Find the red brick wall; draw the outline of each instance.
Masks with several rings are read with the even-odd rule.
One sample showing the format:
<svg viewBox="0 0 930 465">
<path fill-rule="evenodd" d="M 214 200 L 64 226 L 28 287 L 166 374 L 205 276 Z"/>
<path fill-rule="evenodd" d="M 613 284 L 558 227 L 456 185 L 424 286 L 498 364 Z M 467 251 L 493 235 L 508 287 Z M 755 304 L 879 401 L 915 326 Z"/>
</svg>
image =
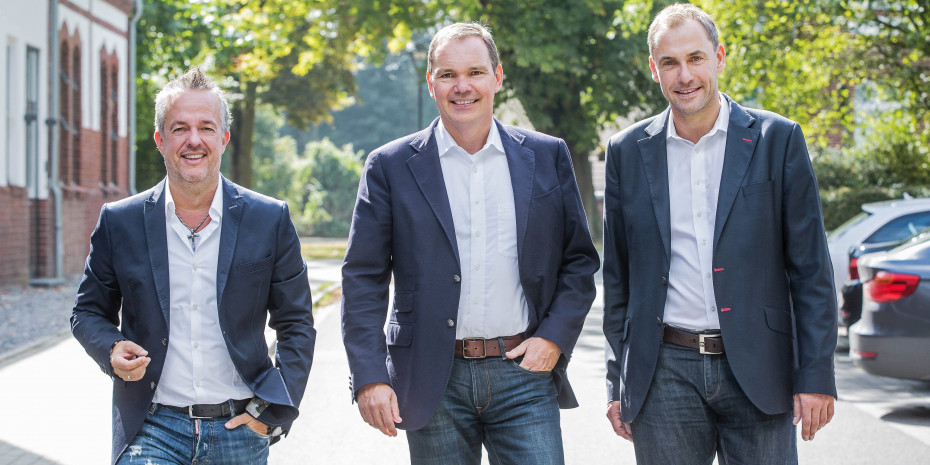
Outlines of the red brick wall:
<svg viewBox="0 0 930 465">
<path fill-rule="evenodd" d="M 100 177 L 101 151 L 101 138 L 99 132 L 85 128 L 82 132 L 81 143 L 81 186 L 70 185 L 63 188 L 62 215 L 64 256 L 63 263 L 65 276 L 83 272 L 84 261 L 89 250 L 89 239 L 98 219 L 100 210 L 104 203 L 114 201 L 128 196 L 128 183 L 127 179 L 128 156 L 126 152 L 127 142 L 125 137 L 119 137 L 119 146 L 118 165 L 120 169 L 118 186 L 113 186 L 108 183 L 102 186 Z"/>
<path fill-rule="evenodd" d="M 29 277 L 29 258 L 30 220 L 29 203 L 26 189 L 21 187 L 4 186 L 0 188 L 0 241 L 0 285 L 26 284 Z"/>
<path fill-rule="evenodd" d="M 63 272 L 66 278 L 73 279 L 83 271 L 84 262 L 89 249 L 89 238 L 99 216 L 100 209 L 103 203 L 117 200 L 128 196 L 128 158 L 126 137 L 119 137 L 118 174 L 119 186 L 100 186 L 100 139 L 99 132 L 83 128 L 81 140 L 81 185 L 68 184 L 62 187 L 62 206 Z M 4 186 L 0 188 L 0 271 L 0 286 L 27 284 L 30 277 L 30 265 L 37 264 L 38 277 L 54 277 L 54 213 L 51 199 L 38 200 L 38 249 L 34 245 L 36 230 L 32 228 L 33 202 L 28 199 L 25 188 Z M 29 257 L 34 250 L 35 256 Z"/>
</svg>

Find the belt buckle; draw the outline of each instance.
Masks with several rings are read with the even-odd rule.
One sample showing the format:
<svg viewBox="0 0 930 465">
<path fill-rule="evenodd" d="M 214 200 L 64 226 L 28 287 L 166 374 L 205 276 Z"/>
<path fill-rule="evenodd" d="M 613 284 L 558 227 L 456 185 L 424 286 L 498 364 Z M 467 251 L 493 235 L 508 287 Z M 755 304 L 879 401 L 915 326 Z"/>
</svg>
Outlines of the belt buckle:
<svg viewBox="0 0 930 465">
<path fill-rule="evenodd" d="M 487 340 L 483 338 L 462 338 L 463 344 L 463 348 L 462 352 L 463 358 L 468 359 L 479 359 L 487 357 Z M 481 341 L 483 349 L 483 353 L 479 356 L 468 356 L 466 345 L 469 341 Z"/>
<path fill-rule="evenodd" d="M 212 417 L 196 416 L 193 411 L 193 407 L 196 405 L 191 405 L 186 409 L 188 409 L 188 413 L 190 418 L 193 419 L 208 419 Z"/>
<path fill-rule="evenodd" d="M 706 351 L 705 344 L 705 338 L 709 336 L 705 334 L 698 334 L 699 338 L 699 353 L 702 355 L 710 355 L 715 354 L 714 352 L 710 352 Z M 717 337 L 715 336 L 710 336 L 713 337 Z"/>
</svg>

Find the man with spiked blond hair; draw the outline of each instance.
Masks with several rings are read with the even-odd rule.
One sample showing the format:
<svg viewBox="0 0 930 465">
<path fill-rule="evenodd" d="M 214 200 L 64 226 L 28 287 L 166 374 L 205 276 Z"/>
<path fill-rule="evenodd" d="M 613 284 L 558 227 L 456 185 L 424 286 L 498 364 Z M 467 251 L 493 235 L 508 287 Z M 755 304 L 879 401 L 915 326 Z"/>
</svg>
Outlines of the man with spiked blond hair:
<svg viewBox="0 0 930 465">
<path fill-rule="evenodd" d="M 104 205 L 91 239 L 91 247 L 71 318 L 73 334 L 104 373 L 113 380 L 112 462 L 117 463 L 189 464 L 193 463 L 266 464 L 269 445 L 290 429 L 306 386 L 315 342 L 309 285 L 297 235 L 285 203 L 251 192 L 225 179 L 219 171 L 221 157 L 229 140 L 230 113 L 222 91 L 196 67 L 167 84 L 157 96 L 154 140 L 164 160 L 168 176 L 154 187 L 130 198 Z M 274 358 L 269 357 L 265 334 L 265 321 L 277 334 Z"/>
</svg>

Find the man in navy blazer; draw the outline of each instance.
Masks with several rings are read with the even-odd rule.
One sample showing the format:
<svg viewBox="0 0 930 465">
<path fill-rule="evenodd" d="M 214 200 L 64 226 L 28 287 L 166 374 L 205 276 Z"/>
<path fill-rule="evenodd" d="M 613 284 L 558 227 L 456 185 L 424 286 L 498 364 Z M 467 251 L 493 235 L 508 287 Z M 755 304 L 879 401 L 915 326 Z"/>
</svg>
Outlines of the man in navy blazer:
<svg viewBox="0 0 930 465">
<path fill-rule="evenodd" d="M 486 27 L 473 23 L 459 23 L 440 30 L 430 44 L 427 80 L 441 116 L 424 130 L 385 145 L 369 154 L 359 189 L 343 271 L 343 334 L 351 371 L 351 390 L 364 420 L 387 435 L 396 436 L 395 426 L 406 430 L 412 463 L 480 463 L 483 443 L 492 463 L 563 464 L 559 409 L 578 406 L 566 376 L 566 367 L 595 293 L 593 276 L 600 263 L 590 238 L 566 143 L 553 137 L 500 124 L 492 116 L 494 94 L 500 89 L 503 76 L 496 47 Z M 384 334 L 393 277 L 393 304 Z"/>
<path fill-rule="evenodd" d="M 286 204 L 239 187 L 219 175 L 220 158 L 229 139 L 230 112 L 220 89 L 196 67 L 167 84 L 156 99 L 155 140 L 167 168 L 167 178 L 151 189 L 126 199 L 104 205 L 91 239 L 91 246 L 71 319 L 73 334 L 104 373 L 113 379 L 112 463 L 266 463 L 269 446 L 291 427 L 306 387 L 315 338 L 309 284 L 296 233 Z M 274 360 L 269 356 L 265 333 L 266 322 L 277 334 Z"/>
<path fill-rule="evenodd" d="M 769 112 L 745 109 L 717 90 L 717 74 L 725 68 L 725 53 L 712 18 L 694 6 L 678 4 L 661 11 L 649 28 L 650 68 L 671 106 L 665 112 L 629 127 L 609 140 L 606 168 L 604 278 L 605 304 L 604 329 L 608 344 L 608 418 L 617 434 L 633 441 L 638 464 L 705 464 L 718 454 L 721 463 L 784 464 L 797 462 L 795 424 L 802 422 L 802 438 L 808 440 L 832 418 L 835 389 L 833 360 L 837 321 L 831 270 L 817 185 L 799 124 Z"/>
</svg>

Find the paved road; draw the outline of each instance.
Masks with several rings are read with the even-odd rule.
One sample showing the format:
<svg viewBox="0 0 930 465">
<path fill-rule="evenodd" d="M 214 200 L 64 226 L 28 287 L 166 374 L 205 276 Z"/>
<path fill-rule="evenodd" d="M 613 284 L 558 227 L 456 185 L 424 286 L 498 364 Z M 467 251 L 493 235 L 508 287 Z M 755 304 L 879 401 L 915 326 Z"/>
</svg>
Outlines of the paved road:
<svg viewBox="0 0 930 465">
<path fill-rule="evenodd" d="M 0 397 L 3 407 L 0 428 L 0 464 L 82 465 L 107 463 L 109 446 L 110 381 L 101 375 L 77 343 L 69 337 L 43 348 L 25 359 L 0 367 Z M 854 368 L 846 356 L 837 355 L 837 372 L 840 394 L 835 421 L 817 435 L 816 441 L 800 444 L 801 464 L 897 464 L 926 464 L 930 455 L 930 384 L 871 377 Z M 349 402 L 348 371 L 340 337 L 338 305 L 320 309 L 317 316 L 318 340 L 315 360 L 302 412 L 289 437 L 271 448 L 271 465 L 293 465 L 311 463 L 364 465 L 369 464 L 387 465 L 408 463 L 405 438 L 387 438 L 361 422 L 356 407 Z M 582 407 L 562 412 L 567 464 L 634 464 L 632 446 L 612 434 L 604 417 L 603 358 L 600 306 L 592 309 L 569 371 Z"/>
<path fill-rule="evenodd" d="M 811 442 L 802 442 L 799 447 L 800 463 L 805 464 L 873 465 L 878 464 L 927 464 L 930 460 L 930 384 L 873 377 L 855 368 L 847 356 L 837 354 L 837 373 L 841 399 L 836 405 L 837 418 Z M 304 464 L 308 458 L 323 458 L 325 463 L 398 465 L 408 463 L 405 440 L 402 436 L 388 439 L 362 422 L 355 406 L 348 403 L 348 370 L 339 334 L 339 319 L 335 307 L 332 312 L 320 318 L 317 358 L 311 375 L 310 388 L 305 401 L 310 407 L 297 422 L 291 437 L 272 448 L 271 464 Z M 561 412 L 567 464 L 631 464 L 635 462 L 631 444 L 615 436 L 604 417 L 605 410 L 603 376 L 602 309 L 598 299 L 588 318 L 568 371 L 582 407 Z"/>
</svg>

